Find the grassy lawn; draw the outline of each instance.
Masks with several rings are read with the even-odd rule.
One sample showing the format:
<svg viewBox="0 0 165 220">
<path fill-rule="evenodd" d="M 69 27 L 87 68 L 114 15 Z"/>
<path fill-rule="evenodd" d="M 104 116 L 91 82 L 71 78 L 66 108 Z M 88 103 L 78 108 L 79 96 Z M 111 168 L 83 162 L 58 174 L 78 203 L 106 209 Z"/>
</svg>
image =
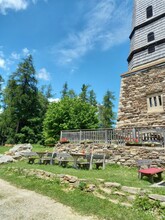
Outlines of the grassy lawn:
<svg viewBox="0 0 165 220">
<path fill-rule="evenodd" d="M 6 164 L 0 166 L 0 177 L 20 187 L 29 189 L 40 193 L 48 196 L 62 203 L 70 206 L 77 211 L 83 214 L 94 215 L 98 216 L 99 219 L 128 220 L 137 219 L 148 220 L 157 219 L 157 217 L 149 211 L 141 210 L 139 213 L 138 209 L 124 207 L 119 204 L 114 204 L 105 199 L 97 198 L 93 194 L 82 191 L 78 189 L 70 191 L 64 191 L 65 185 L 61 186 L 58 181 L 43 180 L 35 177 L 27 177 L 22 174 L 12 172 L 7 168 L 13 167 L 18 168 L 35 169 L 39 169 L 47 171 L 58 174 L 67 174 L 71 175 L 76 176 L 83 179 L 88 179 L 90 183 L 96 183 L 98 179 L 104 179 L 105 182 L 117 182 L 125 186 L 129 186 L 138 187 L 151 190 L 152 193 L 165 194 L 165 190 L 162 188 L 151 188 L 150 183 L 146 180 L 148 179 L 140 180 L 137 177 L 137 168 L 131 168 L 114 165 L 107 165 L 105 170 L 78 170 L 71 168 L 64 168 L 57 165 L 50 165 L 28 164 L 27 160 L 14 163 Z M 52 148 L 46 148 L 35 145 L 33 151 L 52 151 Z M 0 147 L 0 153 L 4 151 L 4 147 Z"/>
</svg>

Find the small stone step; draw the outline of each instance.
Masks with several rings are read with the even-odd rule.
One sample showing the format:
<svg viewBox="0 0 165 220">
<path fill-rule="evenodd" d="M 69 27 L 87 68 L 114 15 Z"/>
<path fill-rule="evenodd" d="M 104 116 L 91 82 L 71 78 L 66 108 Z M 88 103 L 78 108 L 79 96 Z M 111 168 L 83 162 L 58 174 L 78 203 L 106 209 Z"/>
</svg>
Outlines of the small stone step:
<svg viewBox="0 0 165 220">
<path fill-rule="evenodd" d="M 132 207 L 132 205 L 131 204 L 122 202 L 122 204 L 120 201 L 113 199 L 108 199 L 104 196 L 101 194 L 97 192 L 93 192 L 95 193 L 93 194 L 99 198 L 103 199 L 107 199 L 109 202 L 113 202 L 111 203 L 122 205 L 120 206 Z"/>
<path fill-rule="evenodd" d="M 161 202 L 165 202 L 165 196 L 156 194 L 149 194 L 148 196 L 150 199 L 157 200 Z"/>
<path fill-rule="evenodd" d="M 122 192 L 118 191 L 113 192 L 113 195 L 124 196 L 126 196 L 126 194 Z"/>
<path fill-rule="evenodd" d="M 121 187 L 121 184 L 114 182 L 106 182 L 105 181 L 104 186 L 108 188 L 108 187 L 119 188 Z"/>
<path fill-rule="evenodd" d="M 121 189 L 122 191 L 133 194 L 139 194 L 141 192 L 141 188 L 130 187 L 126 186 L 122 186 Z"/>
<path fill-rule="evenodd" d="M 120 203 L 120 205 L 128 207 L 132 207 L 132 204 L 126 203 Z"/>
<path fill-rule="evenodd" d="M 113 193 L 111 192 L 113 191 L 109 188 L 100 187 L 100 191 L 101 190 L 106 193 L 109 194 Z"/>
<path fill-rule="evenodd" d="M 135 200 L 136 196 L 134 195 L 131 195 L 127 196 L 128 201 L 129 201 L 131 202 Z"/>
</svg>

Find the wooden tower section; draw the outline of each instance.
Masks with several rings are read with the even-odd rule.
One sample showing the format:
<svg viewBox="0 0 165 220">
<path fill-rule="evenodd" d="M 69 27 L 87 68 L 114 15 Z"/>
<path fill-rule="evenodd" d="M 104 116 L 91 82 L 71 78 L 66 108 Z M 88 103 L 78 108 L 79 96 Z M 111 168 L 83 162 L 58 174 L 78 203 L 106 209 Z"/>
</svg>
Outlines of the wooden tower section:
<svg viewBox="0 0 165 220">
<path fill-rule="evenodd" d="M 130 53 L 128 57 L 128 72 L 121 75 L 120 101 L 119 104 L 117 126 L 118 128 L 135 127 L 165 127 L 165 0 L 134 0 L 132 31 L 130 35 Z"/>
</svg>

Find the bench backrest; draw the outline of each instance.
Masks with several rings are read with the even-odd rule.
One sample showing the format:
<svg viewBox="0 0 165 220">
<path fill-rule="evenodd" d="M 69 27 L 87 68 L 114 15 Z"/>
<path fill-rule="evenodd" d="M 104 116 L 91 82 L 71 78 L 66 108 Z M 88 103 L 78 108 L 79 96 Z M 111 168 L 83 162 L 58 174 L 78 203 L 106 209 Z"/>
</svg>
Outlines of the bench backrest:
<svg viewBox="0 0 165 220">
<path fill-rule="evenodd" d="M 38 156 L 36 152 L 21 152 L 21 155 L 27 157 Z"/>
<path fill-rule="evenodd" d="M 101 160 L 103 164 L 103 170 L 105 167 L 105 163 L 106 155 L 104 154 L 86 154 L 84 157 L 84 159 L 88 159 L 87 160 L 90 164 L 90 168 L 88 169 L 92 169 L 92 162 L 93 164 L 95 159 L 96 161 L 99 160 L 100 161 Z"/>
<path fill-rule="evenodd" d="M 55 155 L 59 158 L 63 158 L 66 159 L 71 157 L 72 156 L 68 153 L 58 153 Z"/>
<path fill-rule="evenodd" d="M 152 162 L 153 161 L 148 159 L 144 159 L 142 160 L 138 160 L 137 163 L 138 168 L 144 167 L 148 167 L 149 168 L 151 166 Z"/>
<path fill-rule="evenodd" d="M 105 155 L 103 154 L 93 154 L 93 159 L 97 159 L 95 160 L 100 159 L 100 160 L 103 159 L 101 160 L 105 159 Z"/>
<path fill-rule="evenodd" d="M 54 152 L 52 153 L 50 152 L 45 154 L 46 157 L 55 158 L 57 155 L 58 154 Z"/>
</svg>

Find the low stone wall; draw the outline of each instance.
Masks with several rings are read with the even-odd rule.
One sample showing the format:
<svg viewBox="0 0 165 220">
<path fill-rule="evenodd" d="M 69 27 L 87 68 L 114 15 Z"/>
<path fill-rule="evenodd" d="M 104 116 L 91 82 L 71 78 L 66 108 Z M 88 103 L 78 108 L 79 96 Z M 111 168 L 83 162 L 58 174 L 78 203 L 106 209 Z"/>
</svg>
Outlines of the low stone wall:
<svg viewBox="0 0 165 220">
<path fill-rule="evenodd" d="M 112 150 L 112 157 L 109 162 L 114 163 L 121 164 L 127 166 L 137 166 L 137 161 L 143 159 L 148 159 L 152 160 L 152 164 L 153 166 L 164 167 L 165 165 L 165 149 L 163 148 L 144 147 L 130 147 L 126 146 L 128 147 L 120 147 Z"/>
<path fill-rule="evenodd" d="M 132 167 L 136 167 L 137 165 L 137 161 L 143 159 L 148 159 L 152 160 L 152 165 L 157 167 L 165 167 L 165 148 L 159 147 L 149 147 L 129 146 L 123 146 L 123 147 L 115 145 L 97 144 L 77 144 L 78 145 L 72 144 L 62 144 L 58 143 L 55 147 L 54 151 L 63 152 L 61 151 L 70 152 L 83 152 L 90 153 L 92 149 L 94 153 L 101 152 L 105 152 L 110 155 L 110 159 L 107 162 L 111 164 L 117 164 Z"/>
</svg>

